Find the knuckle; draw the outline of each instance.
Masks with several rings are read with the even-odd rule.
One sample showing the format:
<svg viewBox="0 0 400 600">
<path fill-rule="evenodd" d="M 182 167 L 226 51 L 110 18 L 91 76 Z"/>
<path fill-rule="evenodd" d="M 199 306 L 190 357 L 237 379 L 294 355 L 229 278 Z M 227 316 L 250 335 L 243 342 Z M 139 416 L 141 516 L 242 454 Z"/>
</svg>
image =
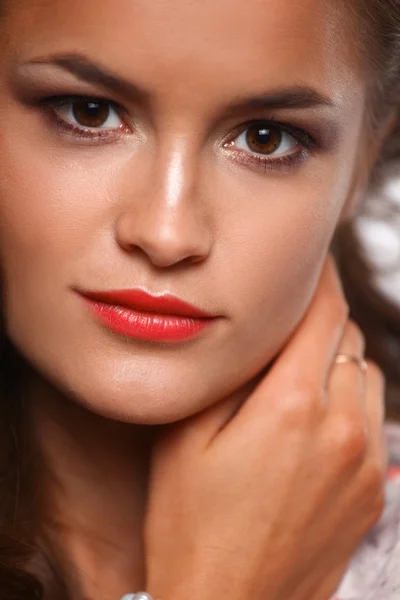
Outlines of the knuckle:
<svg viewBox="0 0 400 600">
<path fill-rule="evenodd" d="M 369 512 L 367 525 L 368 529 L 374 526 L 380 519 L 385 508 L 386 503 L 385 496 L 383 490 L 377 493 L 371 503 Z"/>
<path fill-rule="evenodd" d="M 364 472 L 363 479 L 363 491 L 366 496 L 371 495 L 375 496 L 381 493 L 383 496 L 383 489 L 385 478 L 385 469 L 384 465 L 375 460 L 369 463 L 366 468 Z"/>
<path fill-rule="evenodd" d="M 355 464 L 359 464 L 364 458 L 368 447 L 368 435 L 365 427 L 361 420 L 353 417 L 345 416 L 340 417 L 336 417 L 334 425 L 331 431 L 331 436 L 334 452 L 341 468 L 351 467 Z"/>
<path fill-rule="evenodd" d="M 297 428 L 302 425 L 305 426 L 313 424 L 319 415 L 325 401 L 324 391 L 311 385 L 306 385 L 300 386 L 284 395 L 279 405 L 279 410 L 282 420 L 288 425 L 292 424 Z"/>
</svg>

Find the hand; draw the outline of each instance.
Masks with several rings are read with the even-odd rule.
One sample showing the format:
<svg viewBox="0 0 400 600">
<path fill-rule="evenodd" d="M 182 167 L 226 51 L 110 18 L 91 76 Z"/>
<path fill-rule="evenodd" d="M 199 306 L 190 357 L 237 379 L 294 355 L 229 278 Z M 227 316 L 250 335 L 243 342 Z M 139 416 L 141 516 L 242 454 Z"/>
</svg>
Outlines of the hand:
<svg viewBox="0 0 400 600">
<path fill-rule="evenodd" d="M 358 327 L 348 319 L 348 309 L 332 259 L 328 258 L 310 308 L 289 342 L 259 385 L 238 408 L 232 397 L 185 421 L 166 427 L 154 445 L 151 467 L 148 510 L 145 526 L 147 589 L 155 598 L 171 600 L 328 600 L 338 587 L 353 552 L 366 533 L 378 521 L 384 506 L 384 485 L 387 457 L 383 431 L 384 411 L 384 380 L 377 366 L 369 361 L 366 375 L 354 364 L 335 365 L 333 360 L 338 352 L 363 357 L 364 339 Z"/>
</svg>

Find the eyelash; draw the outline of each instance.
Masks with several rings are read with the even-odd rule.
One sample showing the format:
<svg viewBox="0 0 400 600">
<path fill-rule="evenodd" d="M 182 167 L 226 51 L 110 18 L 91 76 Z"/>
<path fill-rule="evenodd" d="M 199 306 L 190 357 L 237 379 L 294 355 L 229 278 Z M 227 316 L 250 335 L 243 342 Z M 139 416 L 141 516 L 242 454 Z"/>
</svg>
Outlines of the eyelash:
<svg viewBox="0 0 400 600">
<path fill-rule="evenodd" d="M 47 112 L 53 124 L 58 128 L 61 133 L 68 133 L 76 136 L 83 141 L 87 140 L 97 143 L 111 141 L 115 141 L 116 136 L 119 137 L 124 134 L 132 133 L 132 129 L 124 120 L 122 110 L 115 102 L 101 98 L 85 96 L 54 96 L 43 99 L 41 103 Z M 87 128 L 70 123 L 58 114 L 57 110 L 67 106 L 71 105 L 77 102 L 89 102 L 105 104 L 112 108 L 118 115 L 121 120 L 121 124 L 119 128 L 110 129 L 92 128 Z"/>
<path fill-rule="evenodd" d="M 261 119 L 245 122 L 238 127 L 230 134 L 228 139 L 223 144 L 224 148 L 231 152 L 235 155 L 235 159 L 246 167 L 251 167 L 264 172 L 268 170 L 287 170 L 299 165 L 307 159 L 310 155 L 318 146 L 317 141 L 308 133 L 304 130 L 288 123 L 283 123 L 272 116 L 267 119 Z M 291 136 L 300 145 L 299 149 L 295 152 L 274 158 L 267 155 L 258 154 L 253 152 L 235 148 L 234 140 L 242 133 L 249 129 L 258 126 L 261 128 L 274 128 Z"/>
<path fill-rule="evenodd" d="M 316 140 L 304 130 L 290 124 L 281 122 L 273 117 L 266 119 L 259 119 L 246 122 L 235 128 L 223 142 L 223 148 L 235 156 L 235 160 L 244 166 L 265 172 L 269 170 L 286 170 L 303 163 L 317 146 Z M 131 127 L 127 124 L 123 117 L 123 111 L 115 102 L 102 98 L 76 95 L 74 96 L 56 96 L 45 98 L 41 102 L 55 126 L 59 129 L 60 133 L 68 133 L 83 141 L 87 140 L 96 143 L 105 143 L 114 141 L 125 134 L 133 132 Z M 249 128 L 258 126 L 261 128 L 272 127 L 293 137 L 300 145 L 299 149 L 295 152 L 275 158 L 249 151 L 236 148 L 234 141 Z M 87 128 L 70 123 L 58 114 L 57 109 L 79 102 L 105 103 L 114 110 L 121 120 L 121 126 L 116 129 Z"/>
</svg>

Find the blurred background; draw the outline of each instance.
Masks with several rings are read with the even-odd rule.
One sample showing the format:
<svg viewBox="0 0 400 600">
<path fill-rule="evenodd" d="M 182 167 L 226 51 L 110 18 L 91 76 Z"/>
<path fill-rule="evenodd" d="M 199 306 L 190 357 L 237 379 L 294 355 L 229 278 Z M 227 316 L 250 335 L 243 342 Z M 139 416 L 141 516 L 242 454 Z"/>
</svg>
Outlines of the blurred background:
<svg viewBox="0 0 400 600">
<path fill-rule="evenodd" d="M 400 173 L 398 168 L 388 175 L 383 190 L 379 189 L 379 197 L 373 197 L 373 192 L 364 215 L 358 217 L 357 232 L 366 252 L 376 268 L 376 281 L 379 287 L 388 299 L 400 306 Z"/>
</svg>

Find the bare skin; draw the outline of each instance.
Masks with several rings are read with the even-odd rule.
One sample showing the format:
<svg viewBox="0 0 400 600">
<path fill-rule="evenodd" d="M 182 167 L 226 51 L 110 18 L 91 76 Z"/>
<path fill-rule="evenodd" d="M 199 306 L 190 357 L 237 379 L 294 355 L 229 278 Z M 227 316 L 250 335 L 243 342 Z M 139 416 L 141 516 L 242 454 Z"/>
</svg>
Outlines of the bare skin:
<svg viewBox="0 0 400 600">
<path fill-rule="evenodd" d="M 129 0 L 47 0 L 15 0 L 1 22 L 0 59 L 0 113 L 8 116 L 0 121 L 0 252 L 5 320 L 9 336 L 31 366 L 29 385 L 33 428 L 48 468 L 41 484 L 48 490 L 48 535 L 75 574 L 70 583 L 73 599 L 113 600 L 145 585 L 142 531 L 146 504 L 149 433 L 145 425 L 164 425 L 189 418 L 228 398 L 239 404 L 249 395 L 266 366 L 285 347 L 313 299 L 335 227 L 356 210 L 379 144 L 367 137 L 364 125 L 366 98 L 366 68 L 354 59 L 354 29 L 340 3 L 326 0 L 310 0 L 294 5 L 288 0 L 207 0 L 202 2 Z M 140 287 L 155 293 L 168 291 L 218 316 L 216 325 L 193 343 L 167 347 L 124 340 L 99 326 L 73 291 L 77 287 L 99 289 Z M 109 121 L 86 135 L 71 114 L 71 95 L 103 98 L 113 103 Z M 248 146 L 243 134 L 250 121 L 285 123 L 279 150 L 266 157 Z M 62 105 L 49 102 L 55 95 L 65 97 Z M 113 75 L 99 81 L 98 70 Z"/>
<path fill-rule="evenodd" d="M 147 585 L 156 597 L 168 600 L 215 598 L 243 600 L 249 598 L 276 600 L 332 600 L 352 555 L 365 534 L 379 519 L 385 503 L 383 487 L 387 465 L 387 451 L 384 438 L 384 379 L 374 363 L 368 362 L 365 375 L 351 364 L 337 366 L 334 362 L 337 353 L 362 358 L 364 351 L 364 339 L 358 327 L 348 319 L 348 309 L 332 264 L 328 261 L 312 304 L 300 326 L 265 378 L 241 406 L 231 398 L 188 420 L 168 427 L 154 444 L 148 508 L 146 516 L 146 547 Z"/>
</svg>

